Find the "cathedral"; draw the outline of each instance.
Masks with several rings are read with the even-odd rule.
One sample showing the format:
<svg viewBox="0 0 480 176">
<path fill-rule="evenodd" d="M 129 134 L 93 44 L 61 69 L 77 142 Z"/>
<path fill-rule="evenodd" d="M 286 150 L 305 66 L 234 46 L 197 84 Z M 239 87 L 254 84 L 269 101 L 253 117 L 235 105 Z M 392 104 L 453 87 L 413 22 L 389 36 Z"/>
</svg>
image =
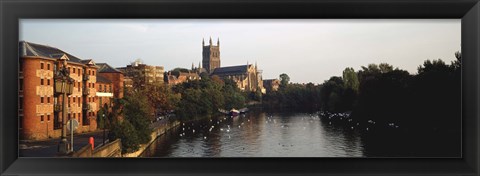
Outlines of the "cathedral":
<svg viewBox="0 0 480 176">
<path fill-rule="evenodd" d="M 193 68 L 192 64 L 192 70 L 195 69 L 199 74 L 202 72 L 207 72 L 211 76 L 218 76 L 223 79 L 230 79 L 234 81 L 241 90 L 254 92 L 259 90 L 263 93 L 267 92 L 263 86 L 263 82 L 261 72 L 258 68 L 256 62 L 255 65 L 247 63 L 246 65 L 239 65 L 235 66 L 221 67 L 220 52 L 220 42 L 218 38 L 216 46 L 212 44 L 212 40 L 210 37 L 209 45 L 205 46 L 205 40 L 202 41 L 202 65 L 197 68 Z"/>
</svg>

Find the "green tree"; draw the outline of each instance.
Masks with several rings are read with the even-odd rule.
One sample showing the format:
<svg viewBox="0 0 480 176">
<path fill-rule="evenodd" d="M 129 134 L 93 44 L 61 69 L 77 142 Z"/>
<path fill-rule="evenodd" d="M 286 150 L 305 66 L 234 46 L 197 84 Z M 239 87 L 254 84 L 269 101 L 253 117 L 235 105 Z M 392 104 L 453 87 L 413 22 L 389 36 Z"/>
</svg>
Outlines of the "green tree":
<svg viewBox="0 0 480 176">
<path fill-rule="evenodd" d="M 109 134 L 109 138 L 112 140 L 117 138 L 121 139 L 122 149 L 122 153 L 127 153 L 137 151 L 139 148 L 140 140 L 136 129 L 135 128 L 129 121 L 125 120 L 126 121 L 118 122 L 112 126 L 112 128 Z"/>
<path fill-rule="evenodd" d="M 346 88 L 349 88 L 355 91 L 356 92 L 358 91 L 359 83 L 358 77 L 356 72 L 355 72 L 353 68 L 347 67 L 343 72 L 343 79 L 345 83 Z"/>
<path fill-rule="evenodd" d="M 332 76 L 329 80 L 324 82 L 320 93 L 321 94 L 320 98 L 321 98 L 322 109 L 326 111 L 333 112 L 341 112 L 346 110 L 346 109 L 342 104 L 341 98 L 345 89 L 344 82 L 341 77 Z"/>
<path fill-rule="evenodd" d="M 290 77 L 285 73 L 283 73 L 279 75 L 280 81 L 280 87 L 286 88 L 286 87 L 288 84 L 290 80 Z"/>
<path fill-rule="evenodd" d="M 108 137 L 112 140 L 119 138 L 121 139 L 123 148 L 122 147 L 123 152 L 130 152 L 138 150 L 139 144 L 144 144 L 150 141 L 152 131 L 150 127 L 150 123 L 149 119 L 150 113 L 149 109 L 150 103 L 149 105 L 148 99 L 144 91 L 137 90 L 131 92 L 130 96 L 125 96 L 123 101 L 121 103 L 123 107 L 121 112 L 123 113 L 123 120 L 119 120 L 114 122 L 111 127 L 111 130 Z"/>
</svg>

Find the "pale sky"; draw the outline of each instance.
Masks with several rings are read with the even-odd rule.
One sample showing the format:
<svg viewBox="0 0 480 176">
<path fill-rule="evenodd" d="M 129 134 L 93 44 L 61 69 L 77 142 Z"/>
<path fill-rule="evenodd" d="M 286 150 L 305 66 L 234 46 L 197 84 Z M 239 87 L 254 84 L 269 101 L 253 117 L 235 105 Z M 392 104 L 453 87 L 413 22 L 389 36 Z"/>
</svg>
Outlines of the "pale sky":
<svg viewBox="0 0 480 176">
<path fill-rule="evenodd" d="M 345 67 L 352 67 L 356 70 L 371 63 L 387 63 L 415 74 L 418 66 L 428 59 L 443 59 L 447 64 L 455 59 L 454 53 L 461 50 L 461 19 L 388 20 L 304 19 L 246 19 L 242 20 L 232 19 L 112 19 L 105 20 L 93 19 L 21 19 L 20 24 L 20 40 L 52 46 L 60 49 L 82 59 L 93 59 L 98 63 L 105 62 L 115 67 L 122 67 L 139 58 L 146 64 L 164 66 L 166 71 L 178 67 L 191 68 L 192 61 L 197 67 L 202 58 L 202 37 L 207 45 L 211 35 L 214 45 L 220 37 L 221 66 L 231 66 L 257 62 L 259 69 L 263 70 L 263 79 L 277 78 L 282 73 L 287 73 L 294 83 L 321 83 L 333 76 L 341 76 Z"/>
</svg>

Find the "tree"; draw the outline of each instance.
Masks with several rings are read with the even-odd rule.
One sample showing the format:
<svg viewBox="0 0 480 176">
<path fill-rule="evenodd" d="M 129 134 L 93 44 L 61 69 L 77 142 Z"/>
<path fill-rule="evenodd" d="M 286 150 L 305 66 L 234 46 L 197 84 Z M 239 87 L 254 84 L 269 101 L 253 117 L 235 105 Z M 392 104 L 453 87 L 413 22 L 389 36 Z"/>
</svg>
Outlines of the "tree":
<svg viewBox="0 0 480 176">
<path fill-rule="evenodd" d="M 290 78 L 286 73 L 282 73 L 282 75 L 281 73 L 279 77 L 280 79 L 280 87 L 281 87 L 285 88 L 288 84 L 290 80 Z"/>
<path fill-rule="evenodd" d="M 321 99 L 322 109 L 326 111 L 333 112 L 338 112 L 345 111 L 346 109 L 341 100 L 341 96 L 342 97 L 345 90 L 344 82 L 341 77 L 332 76 L 329 80 L 324 82 L 322 88 L 320 92 L 321 96 L 320 97 Z"/>
<path fill-rule="evenodd" d="M 123 101 L 121 101 L 123 107 L 121 112 L 123 113 L 124 119 L 120 121 L 114 121 L 111 127 L 111 131 L 109 133 L 109 138 L 113 140 L 120 137 L 122 144 L 122 152 L 132 152 L 138 150 L 140 144 L 144 144 L 150 141 L 151 135 L 151 131 L 149 117 L 150 116 L 149 105 L 148 99 L 144 91 L 132 91 L 131 95 L 125 96 Z"/>
<path fill-rule="evenodd" d="M 353 68 L 347 67 L 343 72 L 343 78 L 346 88 L 349 88 L 355 91 L 356 92 L 358 91 L 359 83 L 358 77 L 356 72 L 355 72 Z"/>
<path fill-rule="evenodd" d="M 393 66 L 386 63 L 380 63 L 378 66 L 379 69 L 381 73 L 387 73 L 393 71 Z"/>
</svg>

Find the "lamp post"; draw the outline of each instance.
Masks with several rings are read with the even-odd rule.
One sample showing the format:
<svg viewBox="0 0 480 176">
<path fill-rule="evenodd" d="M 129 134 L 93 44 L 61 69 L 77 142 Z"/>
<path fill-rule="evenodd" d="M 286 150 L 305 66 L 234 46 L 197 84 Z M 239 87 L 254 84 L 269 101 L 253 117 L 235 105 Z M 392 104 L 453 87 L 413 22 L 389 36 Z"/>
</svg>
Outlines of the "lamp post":
<svg viewBox="0 0 480 176">
<path fill-rule="evenodd" d="M 61 139 L 58 146 L 58 151 L 59 153 L 64 155 L 69 153 L 69 147 L 70 147 L 66 137 L 66 118 L 67 114 L 66 103 L 66 99 L 67 95 L 71 95 L 73 91 L 73 79 L 69 77 L 69 72 L 66 67 L 67 65 L 67 60 L 62 58 L 58 60 L 60 61 L 58 62 L 62 62 L 63 67 L 57 71 L 56 71 L 54 79 L 55 79 L 55 92 L 57 95 L 61 94 L 62 96 L 62 128 Z"/>
<path fill-rule="evenodd" d="M 103 119 L 103 145 L 105 145 L 105 141 L 106 139 L 105 136 L 106 138 L 105 132 L 106 122 L 105 115 L 105 111 L 102 115 Z"/>
</svg>

